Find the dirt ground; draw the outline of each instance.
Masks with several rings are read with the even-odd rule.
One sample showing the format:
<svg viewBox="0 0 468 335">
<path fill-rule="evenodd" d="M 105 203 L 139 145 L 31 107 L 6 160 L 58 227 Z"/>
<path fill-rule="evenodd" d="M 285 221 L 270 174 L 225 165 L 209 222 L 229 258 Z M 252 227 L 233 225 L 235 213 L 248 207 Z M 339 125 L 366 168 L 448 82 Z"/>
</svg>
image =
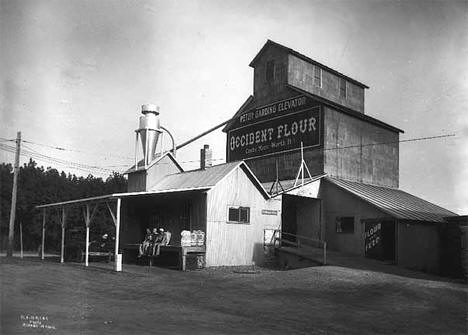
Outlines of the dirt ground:
<svg viewBox="0 0 468 335">
<path fill-rule="evenodd" d="M 267 270 L 245 271 L 230 268 L 183 272 L 162 268 L 124 265 L 124 272 L 118 273 L 92 266 L 87 269 L 78 264 L 60 264 L 56 262 L 30 259 L 6 259 L 1 256 L 0 273 L 1 301 L 1 334 L 467 334 L 468 287 L 461 283 L 418 278 L 337 266 L 325 266 L 283 271 Z"/>
</svg>

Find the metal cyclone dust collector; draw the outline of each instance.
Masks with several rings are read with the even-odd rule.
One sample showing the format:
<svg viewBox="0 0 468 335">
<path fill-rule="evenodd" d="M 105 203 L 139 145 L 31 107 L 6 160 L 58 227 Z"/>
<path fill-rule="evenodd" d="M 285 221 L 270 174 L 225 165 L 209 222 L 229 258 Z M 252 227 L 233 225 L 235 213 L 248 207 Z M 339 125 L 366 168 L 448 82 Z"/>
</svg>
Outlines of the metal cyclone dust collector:
<svg viewBox="0 0 468 335">
<path fill-rule="evenodd" d="M 155 157 L 155 152 L 159 137 L 162 132 L 160 125 L 159 118 L 159 107 L 152 104 L 146 104 L 142 106 L 142 112 L 143 116 L 140 116 L 139 121 L 139 127 L 136 131 L 136 146 L 138 146 L 138 137 L 142 138 L 141 139 L 144 161 L 144 165 L 147 166 Z M 135 148 L 135 159 L 136 155 L 137 148 Z M 137 167 L 137 160 L 136 165 Z"/>
</svg>

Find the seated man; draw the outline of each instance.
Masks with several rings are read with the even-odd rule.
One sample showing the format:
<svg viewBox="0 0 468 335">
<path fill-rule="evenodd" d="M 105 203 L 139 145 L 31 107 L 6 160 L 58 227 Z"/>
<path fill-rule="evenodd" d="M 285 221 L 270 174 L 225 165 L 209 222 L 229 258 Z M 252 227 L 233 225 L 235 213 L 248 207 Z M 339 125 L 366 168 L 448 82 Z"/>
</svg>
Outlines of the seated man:
<svg viewBox="0 0 468 335">
<path fill-rule="evenodd" d="M 152 245 L 153 239 L 153 235 L 150 229 L 148 227 L 146 230 L 146 233 L 144 241 L 140 244 L 139 249 L 139 253 L 138 257 L 140 257 L 144 255 L 148 255 L 149 253 L 149 251 Z"/>
<path fill-rule="evenodd" d="M 154 256 L 159 256 L 160 252 L 160 247 L 163 246 L 168 245 L 170 241 L 171 236 L 171 232 L 165 232 L 163 228 L 159 228 L 158 230 L 158 234 L 155 240 L 154 239 L 152 254 Z"/>
<path fill-rule="evenodd" d="M 101 236 L 101 240 L 99 244 L 99 251 L 102 252 L 108 252 L 108 234 L 106 233 Z"/>
</svg>

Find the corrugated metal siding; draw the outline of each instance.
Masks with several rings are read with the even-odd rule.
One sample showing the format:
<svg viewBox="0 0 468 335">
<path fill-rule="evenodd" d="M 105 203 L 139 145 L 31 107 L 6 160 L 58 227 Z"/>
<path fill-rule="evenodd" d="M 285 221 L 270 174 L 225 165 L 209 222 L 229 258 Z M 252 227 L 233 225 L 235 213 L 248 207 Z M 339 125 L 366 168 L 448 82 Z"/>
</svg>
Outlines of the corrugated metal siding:
<svg viewBox="0 0 468 335">
<path fill-rule="evenodd" d="M 325 177 L 326 180 L 348 191 L 369 203 L 374 205 L 383 211 L 398 219 L 433 222 L 445 222 L 444 217 L 457 215 L 450 211 L 429 202 L 398 189 L 395 189 L 355 182 L 329 177 Z"/>
<path fill-rule="evenodd" d="M 196 170 L 179 173 L 167 176 L 153 187 L 152 187 L 150 191 L 157 191 L 181 189 L 204 188 L 210 188 L 215 185 L 224 177 L 237 166 L 241 163 L 239 162 L 232 162 L 211 167 L 204 170 Z"/>
</svg>

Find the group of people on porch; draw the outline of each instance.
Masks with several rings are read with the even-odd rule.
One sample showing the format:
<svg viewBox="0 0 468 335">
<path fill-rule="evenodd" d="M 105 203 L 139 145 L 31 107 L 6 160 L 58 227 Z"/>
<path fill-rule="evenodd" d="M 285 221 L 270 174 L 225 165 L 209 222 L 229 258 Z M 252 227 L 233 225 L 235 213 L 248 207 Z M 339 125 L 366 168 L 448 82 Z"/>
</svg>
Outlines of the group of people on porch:
<svg viewBox="0 0 468 335">
<path fill-rule="evenodd" d="M 153 228 L 152 232 L 148 227 L 146 233 L 144 240 L 139 247 L 139 257 L 146 256 L 159 256 L 160 252 L 160 247 L 164 246 L 169 244 L 171 237 L 171 232 L 166 231 L 162 228 Z"/>
</svg>

